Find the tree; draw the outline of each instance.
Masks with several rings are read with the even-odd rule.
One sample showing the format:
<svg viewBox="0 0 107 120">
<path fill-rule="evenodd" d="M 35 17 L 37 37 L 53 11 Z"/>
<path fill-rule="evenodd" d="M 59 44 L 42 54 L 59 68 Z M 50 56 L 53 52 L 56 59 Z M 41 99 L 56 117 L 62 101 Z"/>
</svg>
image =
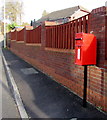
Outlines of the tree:
<svg viewBox="0 0 107 120">
<path fill-rule="evenodd" d="M 21 26 L 25 27 L 23 26 L 31 25 L 29 23 L 25 22 L 23 22 Z"/>
<path fill-rule="evenodd" d="M 21 24 L 21 22 L 23 11 L 23 3 L 18 1 L 11 0 L 11 1 L 6 2 L 5 5 L 5 19 L 7 19 L 11 21 L 11 23 L 15 22 L 16 23 L 19 21 L 20 21 Z M 4 12 L 4 7 L 2 7 L 2 17 Z M 19 20 L 18 20 L 18 19 L 19 19 Z"/>
<path fill-rule="evenodd" d="M 3 29 L 4 30 L 7 32 L 10 31 L 8 30 L 12 28 L 10 27 L 14 28 L 12 26 L 16 25 L 14 23 L 20 24 L 21 25 L 22 16 L 23 12 L 23 2 L 20 0 L 5 0 L 5 19 L 4 16 L 4 7 L 3 5 L 0 13 L 0 18 L 2 27 L 1 28 L 1 32 L 4 33 Z M 5 30 L 4 27 L 4 22 L 5 24 Z"/>
<path fill-rule="evenodd" d="M 42 18 L 43 17 L 49 14 L 45 9 L 42 14 Z"/>
</svg>

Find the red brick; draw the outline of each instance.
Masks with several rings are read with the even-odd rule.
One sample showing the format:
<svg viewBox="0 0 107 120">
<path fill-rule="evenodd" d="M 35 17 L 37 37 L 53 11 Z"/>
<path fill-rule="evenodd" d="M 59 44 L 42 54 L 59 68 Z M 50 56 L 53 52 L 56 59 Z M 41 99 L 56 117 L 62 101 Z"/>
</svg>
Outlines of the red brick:
<svg viewBox="0 0 107 120">
<path fill-rule="evenodd" d="M 73 49 L 68 52 L 64 50 L 58 50 L 54 49 L 53 51 L 45 48 L 46 37 L 45 28 L 44 24 L 42 25 L 41 40 L 41 46 L 29 46 L 24 43 L 18 43 L 15 41 L 11 41 L 11 46 L 10 50 L 23 59 L 34 66 L 41 70 L 47 74 L 51 76 L 58 82 L 67 87 L 81 97 L 83 96 L 83 92 L 84 72 L 84 68 L 83 66 L 79 66 L 74 64 L 75 53 Z M 105 53 L 105 33 L 104 31 L 98 32 L 101 30 L 105 23 L 104 17 L 100 16 L 102 13 L 102 15 L 105 14 L 105 8 L 103 7 L 92 11 L 90 25 L 90 30 L 96 35 L 98 42 L 98 46 L 97 53 L 98 51 L 97 61 L 97 65 L 95 66 L 88 66 L 88 92 L 87 90 L 88 96 L 87 100 L 96 106 L 100 106 L 104 109 L 103 110 L 107 111 L 107 79 L 106 81 L 107 75 L 107 67 L 103 66 L 105 65 L 105 57 L 104 59 Z M 104 70 L 101 68 L 105 68 Z"/>
</svg>

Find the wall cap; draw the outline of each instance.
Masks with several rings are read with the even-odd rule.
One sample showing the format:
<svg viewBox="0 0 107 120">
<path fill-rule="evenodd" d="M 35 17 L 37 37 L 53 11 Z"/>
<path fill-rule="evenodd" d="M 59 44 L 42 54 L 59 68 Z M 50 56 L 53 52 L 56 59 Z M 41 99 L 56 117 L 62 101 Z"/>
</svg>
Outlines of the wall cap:
<svg viewBox="0 0 107 120">
<path fill-rule="evenodd" d="M 37 43 L 26 43 L 26 45 L 31 46 L 41 46 L 41 44 Z"/>
<path fill-rule="evenodd" d="M 45 50 L 54 52 L 67 53 L 75 53 L 75 50 L 67 49 L 62 49 L 54 48 L 50 48 L 46 47 Z"/>
</svg>

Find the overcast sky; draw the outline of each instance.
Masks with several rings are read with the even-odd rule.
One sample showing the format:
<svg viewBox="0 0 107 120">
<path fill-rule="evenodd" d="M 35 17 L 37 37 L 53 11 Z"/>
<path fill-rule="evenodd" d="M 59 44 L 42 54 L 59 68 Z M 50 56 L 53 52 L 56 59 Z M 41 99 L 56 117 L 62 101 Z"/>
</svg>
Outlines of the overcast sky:
<svg viewBox="0 0 107 120">
<path fill-rule="evenodd" d="M 50 13 L 50 12 L 58 10 L 67 8 L 75 6 L 80 5 L 86 8 L 91 11 L 93 9 L 98 7 L 105 6 L 105 3 L 107 0 L 22 0 L 24 3 L 24 12 L 23 21 L 25 22 L 29 22 L 30 24 L 30 21 L 34 19 L 39 20 L 37 19 L 41 18 L 43 10 L 44 11 L 45 10 Z M 0 7 L 3 3 L 3 0 L 0 0 Z M 13 0 L 9 0 L 11 1 Z M 19 1 L 21 0 L 17 0 Z"/>
<path fill-rule="evenodd" d="M 24 9 L 25 15 L 24 19 L 25 21 L 30 22 L 30 20 L 36 19 L 36 20 L 40 18 L 42 14 L 43 10 L 47 10 L 45 11 L 50 12 L 58 10 L 67 8 L 75 6 L 80 5 L 86 8 L 91 11 L 92 9 L 106 5 L 105 4 L 105 3 L 107 0 L 23 0 L 24 4 Z"/>
</svg>

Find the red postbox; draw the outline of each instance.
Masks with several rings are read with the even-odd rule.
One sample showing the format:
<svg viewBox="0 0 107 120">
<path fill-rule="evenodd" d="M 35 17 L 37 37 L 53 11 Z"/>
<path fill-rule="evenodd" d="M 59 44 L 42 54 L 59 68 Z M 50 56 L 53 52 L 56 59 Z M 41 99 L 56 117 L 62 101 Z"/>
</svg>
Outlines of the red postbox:
<svg viewBox="0 0 107 120">
<path fill-rule="evenodd" d="M 75 64 L 80 65 L 95 65 L 96 63 L 96 56 L 97 42 L 96 38 L 93 34 L 83 33 L 76 33 L 75 42 L 75 51 L 76 55 L 75 58 Z"/>
</svg>

